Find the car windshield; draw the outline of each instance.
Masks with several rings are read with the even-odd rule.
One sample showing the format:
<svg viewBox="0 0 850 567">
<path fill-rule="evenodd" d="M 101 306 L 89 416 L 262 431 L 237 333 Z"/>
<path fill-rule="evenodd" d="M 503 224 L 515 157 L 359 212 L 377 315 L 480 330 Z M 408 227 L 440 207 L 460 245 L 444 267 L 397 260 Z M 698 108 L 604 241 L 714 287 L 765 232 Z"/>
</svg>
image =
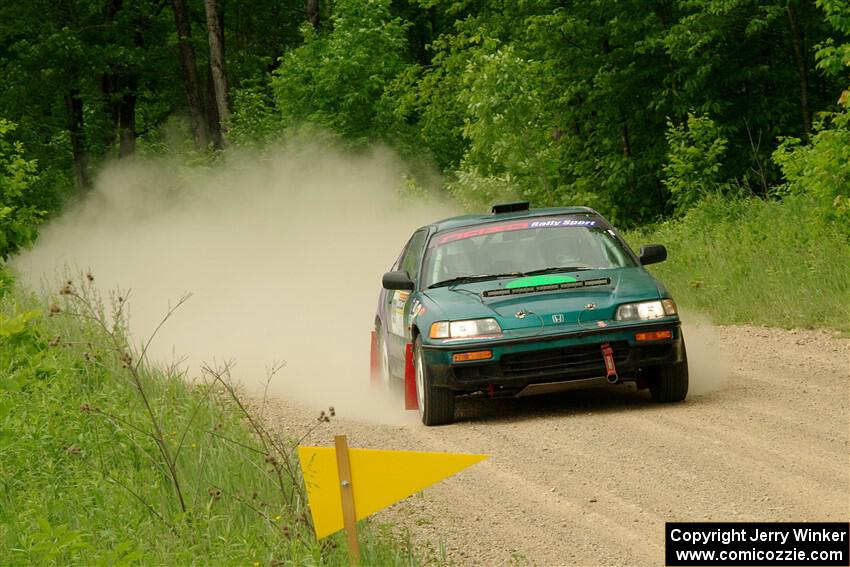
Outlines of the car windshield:
<svg viewBox="0 0 850 567">
<path fill-rule="evenodd" d="M 488 279 L 487 276 L 513 275 L 635 266 L 633 258 L 629 255 L 611 230 L 593 217 L 575 215 L 503 222 L 436 233 L 430 240 L 424 265 L 424 287 Z"/>
</svg>

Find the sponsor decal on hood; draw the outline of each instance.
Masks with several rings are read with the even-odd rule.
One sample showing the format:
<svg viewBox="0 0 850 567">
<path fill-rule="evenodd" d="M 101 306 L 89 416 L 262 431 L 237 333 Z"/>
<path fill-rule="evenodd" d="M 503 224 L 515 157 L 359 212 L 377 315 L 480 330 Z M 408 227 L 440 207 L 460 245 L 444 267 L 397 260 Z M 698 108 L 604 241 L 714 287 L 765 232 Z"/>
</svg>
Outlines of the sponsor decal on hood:
<svg viewBox="0 0 850 567">
<path fill-rule="evenodd" d="M 492 290 L 486 290 L 481 294 L 485 297 L 496 297 L 531 293 L 583 288 L 597 286 L 603 286 L 611 283 L 611 279 L 606 277 L 584 280 L 577 280 L 569 276 L 559 276 L 572 280 L 568 281 L 538 284 L 524 284 L 512 287 L 511 283 L 518 281 L 514 280 L 503 288 Z M 541 277 L 547 278 L 551 276 L 548 275 L 544 276 L 533 276 L 526 278 L 519 278 L 519 280 L 527 279 L 529 280 Z"/>
</svg>

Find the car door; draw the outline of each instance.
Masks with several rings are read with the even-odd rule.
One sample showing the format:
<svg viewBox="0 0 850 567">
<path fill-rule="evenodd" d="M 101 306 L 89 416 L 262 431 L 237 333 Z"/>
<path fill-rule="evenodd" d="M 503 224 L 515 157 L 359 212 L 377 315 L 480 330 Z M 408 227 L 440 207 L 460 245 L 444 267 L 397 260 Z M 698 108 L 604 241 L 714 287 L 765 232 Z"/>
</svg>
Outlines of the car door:
<svg viewBox="0 0 850 567">
<path fill-rule="evenodd" d="M 410 341 L 410 330 L 406 323 L 408 321 L 412 302 L 411 298 L 418 290 L 414 289 L 413 291 L 401 290 L 388 291 L 385 300 L 388 304 L 385 306 L 388 353 L 391 359 L 390 363 L 395 370 L 398 364 L 403 364 L 405 344 Z M 427 238 L 427 229 L 421 229 L 413 234 L 407 244 L 394 269 L 405 271 L 412 281 L 417 283 L 425 242 Z"/>
</svg>

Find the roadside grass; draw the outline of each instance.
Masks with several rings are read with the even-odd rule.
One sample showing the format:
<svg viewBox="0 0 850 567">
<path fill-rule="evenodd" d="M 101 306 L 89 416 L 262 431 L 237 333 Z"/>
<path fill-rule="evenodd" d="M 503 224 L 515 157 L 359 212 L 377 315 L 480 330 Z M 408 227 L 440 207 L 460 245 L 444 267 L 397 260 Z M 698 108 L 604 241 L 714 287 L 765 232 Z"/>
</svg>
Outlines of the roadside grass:
<svg viewBox="0 0 850 567">
<path fill-rule="evenodd" d="M 665 283 L 681 307 L 708 314 L 716 323 L 747 323 L 789 328 L 808 328 L 821 327 L 850 332 L 850 246 L 837 228 L 823 223 L 815 201 L 805 196 L 789 196 L 781 201 L 709 198 L 690 210 L 683 218 L 628 232 L 625 236 L 636 251 L 640 244 L 659 243 L 668 247 L 668 261 L 648 267 Z"/>
<path fill-rule="evenodd" d="M 1 565 L 348 565 L 346 546 L 342 533 L 318 543 L 311 531 L 292 440 L 276 438 L 255 416 L 240 408 L 237 390 L 227 382 L 227 367 L 210 368 L 206 380 L 190 382 L 176 369 L 152 367 L 126 340 L 124 297 L 103 302 L 82 278 L 66 287 L 61 295 L 44 301 L 7 285 L 0 291 L 0 550 Z M 423 561 L 407 539 L 389 529 L 364 523 L 361 538 L 364 565 L 419 565 Z M 322 427 L 328 418 L 320 418 L 314 427 Z M 443 564 L 439 558 L 429 557 L 430 563 Z"/>
</svg>

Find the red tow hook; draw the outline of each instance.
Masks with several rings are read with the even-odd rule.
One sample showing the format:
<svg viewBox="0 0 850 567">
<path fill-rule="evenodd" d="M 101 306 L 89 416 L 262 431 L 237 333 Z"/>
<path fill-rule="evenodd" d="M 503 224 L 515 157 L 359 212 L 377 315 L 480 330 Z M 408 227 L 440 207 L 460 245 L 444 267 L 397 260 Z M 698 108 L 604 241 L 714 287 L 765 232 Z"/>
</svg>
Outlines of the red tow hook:
<svg viewBox="0 0 850 567">
<path fill-rule="evenodd" d="M 606 369 L 606 378 L 609 383 L 613 384 L 618 382 L 619 378 L 614 359 L 613 350 L 609 343 L 605 343 L 601 345 L 602 354 Z"/>
</svg>

